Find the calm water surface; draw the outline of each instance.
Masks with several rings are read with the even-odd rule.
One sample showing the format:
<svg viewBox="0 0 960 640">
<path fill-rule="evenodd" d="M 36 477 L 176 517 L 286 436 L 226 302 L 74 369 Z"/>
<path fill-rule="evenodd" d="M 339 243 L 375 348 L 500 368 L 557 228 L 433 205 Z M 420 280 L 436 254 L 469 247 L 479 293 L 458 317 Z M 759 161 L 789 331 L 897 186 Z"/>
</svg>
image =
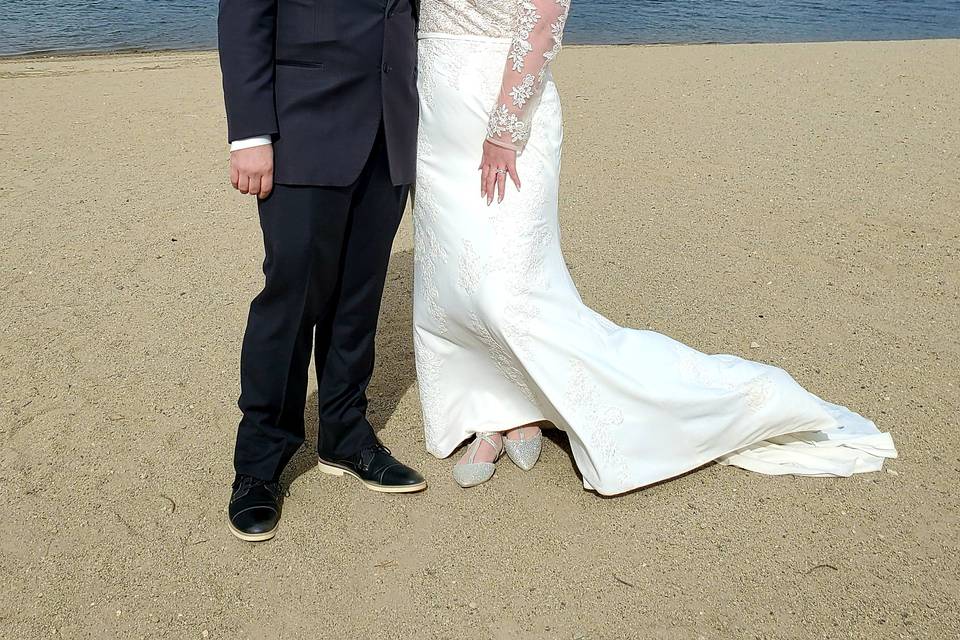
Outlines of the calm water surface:
<svg viewBox="0 0 960 640">
<path fill-rule="evenodd" d="M 906 39 L 960 37 L 960 0 L 766 0 L 573 0 L 567 40 L 575 43 L 762 42 Z M 215 47 L 216 0 L 0 0 L 0 54 L 121 49 L 186 49 Z"/>
</svg>

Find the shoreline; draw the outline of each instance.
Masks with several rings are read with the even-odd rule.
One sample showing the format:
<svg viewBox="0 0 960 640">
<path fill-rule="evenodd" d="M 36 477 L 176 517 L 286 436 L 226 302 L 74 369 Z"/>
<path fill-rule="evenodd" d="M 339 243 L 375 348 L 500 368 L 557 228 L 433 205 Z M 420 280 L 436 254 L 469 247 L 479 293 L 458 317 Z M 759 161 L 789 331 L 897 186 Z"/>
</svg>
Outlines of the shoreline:
<svg viewBox="0 0 960 640">
<path fill-rule="evenodd" d="M 960 41 L 960 34 L 955 36 L 895 39 L 807 40 L 766 41 L 760 40 L 724 41 L 631 42 L 580 42 L 564 44 L 564 49 L 583 48 L 644 48 L 754 45 L 806 45 L 829 44 L 885 43 L 931 42 L 940 41 Z M 216 48 L 177 48 L 126 47 L 122 48 L 47 50 L 41 50 L 19 53 L 0 54 L 0 62 L 19 62 L 35 60 L 56 60 L 76 58 L 117 57 L 151 55 L 174 55 L 178 54 L 193 55 L 218 52 Z"/>
</svg>

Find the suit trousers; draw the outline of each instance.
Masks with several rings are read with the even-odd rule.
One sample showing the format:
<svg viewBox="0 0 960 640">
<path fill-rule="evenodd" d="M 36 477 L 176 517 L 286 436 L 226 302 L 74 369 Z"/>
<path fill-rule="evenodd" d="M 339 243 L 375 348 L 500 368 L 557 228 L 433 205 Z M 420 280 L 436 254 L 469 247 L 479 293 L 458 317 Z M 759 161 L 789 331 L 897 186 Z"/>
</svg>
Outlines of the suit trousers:
<svg viewBox="0 0 960 640">
<path fill-rule="evenodd" d="M 252 302 L 242 346 L 240 408 L 243 415 L 239 425 L 234 458 L 236 472 L 267 480 L 276 480 L 305 439 L 304 416 L 311 351 L 314 356 L 318 382 L 319 420 L 318 452 L 325 458 L 345 458 L 378 441 L 367 416 L 367 387 L 373 371 L 375 334 L 392 244 L 402 216 L 409 187 L 392 185 L 387 151 L 382 127 L 358 181 L 346 187 L 276 185 L 269 197 L 259 202 L 259 215 L 265 247 L 265 286 Z"/>
</svg>

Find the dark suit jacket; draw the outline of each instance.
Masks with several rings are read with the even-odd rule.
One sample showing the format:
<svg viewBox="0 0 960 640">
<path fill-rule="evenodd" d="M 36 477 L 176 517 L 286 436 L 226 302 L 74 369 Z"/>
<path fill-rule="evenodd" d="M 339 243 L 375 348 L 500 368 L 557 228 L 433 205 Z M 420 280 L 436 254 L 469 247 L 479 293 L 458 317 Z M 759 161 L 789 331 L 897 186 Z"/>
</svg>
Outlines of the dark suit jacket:
<svg viewBox="0 0 960 640">
<path fill-rule="evenodd" d="M 220 0 L 219 23 L 219 48 L 230 141 L 269 134 L 274 136 L 275 182 L 282 184 L 328 186 L 348 186 L 357 179 L 370 153 L 381 122 L 384 126 L 392 180 L 397 186 L 414 182 L 418 109 L 416 85 L 416 0 Z"/>
</svg>

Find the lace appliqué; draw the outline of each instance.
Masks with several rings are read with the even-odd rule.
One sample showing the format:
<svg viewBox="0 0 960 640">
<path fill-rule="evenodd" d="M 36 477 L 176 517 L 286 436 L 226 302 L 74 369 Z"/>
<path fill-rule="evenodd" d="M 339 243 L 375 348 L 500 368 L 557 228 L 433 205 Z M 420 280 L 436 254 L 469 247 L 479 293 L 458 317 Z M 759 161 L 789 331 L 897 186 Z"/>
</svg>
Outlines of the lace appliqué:
<svg viewBox="0 0 960 640">
<path fill-rule="evenodd" d="M 516 0 L 421 0 L 419 30 L 422 32 L 458 35 L 480 35 L 497 38 L 512 38 L 512 28 L 516 11 Z"/>
<path fill-rule="evenodd" d="M 772 380 L 764 374 L 752 379 L 740 387 L 745 396 L 748 407 L 754 412 L 759 411 L 770 399 L 773 393 L 774 384 Z"/>
<path fill-rule="evenodd" d="M 532 178 L 511 201 L 511 205 L 499 205 L 491 211 L 490 226 L 495 232 L 494 246 L 488 249 L 487 255 L 497 257 L 485 263 L 476 252 L 471 242 L 465 240 L 459 261 L 458 285 L 468 298 L 472 298 L 479 290 L 484 278 L 497 274 L 496 286 L 503 302 L 499 308 L 481 308 L 476 299 L 470 301 L 474 308 L 469 314 L 469 329 L 487 351 L 490 359 L 502 377 L 509 382 L 532 404 L 537 405 L 537 399 L 528 382 L 521 358 L 532 354 L 533 329 L 541 313 L 534 294 L 548 287 L 545 265 L 545 257 L 552 238 L 550 227 L 545 221 L 546 189 L 542 182 Z M 491 324 L 499 329 L 497 335 L 489 330 Z"/>
<path fill-rule="evenodd" d="M 441 39 L 429 39 L 420 42 L 418 49 L 418 92 L 423 102 L 432 103 L 436 102 L 436 91 L 442 85 L 459 90 L 459 84 L 463 76 L 464 59 L 457 48 L 456 43 Z"/>
<path fill-rule="evenodd" d="M 432 453 L 440 455 L 440 444 L 444 431 L 441 385 L 440 386 L 442 364 L 442 360 L 435 351 L 427 347 L 419 332 L 414 330 L 414 343 L 416 354 L 416 368 L 418 388 L 423 414 L 426 447 Z"/>
<path fill-rule="evenodd" d="M 520 153 L 529 137 L 540 92 L 548 76 L 550 63 L 559 54 L 570 4 L 570 0 L 516 0 L 517 11 L 512 39 L 497 101 L 489 115 L 488 130 L 488 140 L 514 149 Z"/>
<path fill-rule="evenodd" d="M 617 443 L 623 441 L 618 433 L 624 421 L 623 413 L 619 408 L 603 404 L 600 397 L 600 387 L 580 360 L 572 359 L 570 363 L 570 370 L 565 397 L 569 405 L 569 411 L 576 423 L 584 425 L 584 429 L 578 428 L 577 433 L 587 436 L 588 441 L 584 442 L 592 456 L 597 456 L 599 464 L 593 466 L 598 469 L 612 470 L 617 486 L 626 486 L 629 481 L 628 465 L 621 448 Z"/>
<path fill-rule="evenodd" d="M 769 376 L 765 374 L 758 375 L 741 382 L 732 381 L 724 377 L 715 363 L 705 363 L 703 360 L 718 357 L 701 354 L 685 347 L 676 347 L 676 366 L 687 378 L 703 386 L 714 389 L 720 389 L 736 393 L 743 397 L 745 405 L 750 413 L 756 413 L 769 402 L 774 392 L 775 385 Z"/>
<path fill-rule="evenodd" d="M 518 3 L 518 10 L 516 32 L 513 40 L 509 57 L 513 64 L 512 69 L 520 73 L 523 69 L 526 56 L 534 49 L 530 41 L 530 35 L 541 17 L 537 11 L 537 7 L 531 2 L 525 0 Z"/>
<path fill-rule="evenodd" d="M 445 311 L 440 302 L 440 295 L 437 279 L 438 273 L 447 262 L 448 254 L 436 233 L 439 216 L 439 210 L 434 199 L 435 187 L 431 184 L 430 171 L 418 171 L 413 207 L 414 227 L 414 274 L 415 300 L 423 302 L 438 334 L 443 335 L 447 330 L 447 320 Z M 419 142 L 421 152 L 430 143 L 423 135 Z"/>
<path fill-rule="evenodd" d="M 542 55 L 548 64 L 554 60 L 559 54 L 562 48 L 563 35 L 568 15 L 565 11 L 558 18 L 556 22 L 551 25 L 551 35 L 554 42 L 553 47 Z M 558 0 L 557 4 L 564 7 L 565 9 L 569 7 L 569 2 L 564 3 Z M 546 72 L 547 64 L 540 71 L 541 80 Z"/>
<path fill-rule="evenodd" d="M 447 261 L 448 254 L 446 249 L 437 237 L 435 230 L 435 222 L 437 218 L 437 211 L 432 204 L 425 201 L 424 195 L 430 193 L 434 190 L 418 179 L 417 198 L 414 207 L 414 242 L 415 286 L 420 292 L 415 298 L 426 302 L 427 310 L 439 335 L 447 333 L 447 318 L 443 307 L 440 303 L 440 293 L 436 280 L 438 272 Z"/>
<path fill-rule="evenodd" d="M 494 364 L 503 377 L 513 384 L 528 401 L 535 404 L 536 400 L 521 369 L 517 366 L 514 354 L 508 352 L 504 344 L 494 336 L 476 313 L 472 312 L 470 316 L 469 328 L 485 348 Z"/>
<path fill-rule="evenodd" d="M 492 112 L 488 126 L 488 136 L 491 138 L 499 138 L 503 133 L 508 133 L 512 142 L 517 143 L 526 142 L 529 137 L 529 126 L 515 114 L 509 111 L 507 105 L 501 105 Z"/>
<path fill-rule="evenodd" d="M 467 239 L 463 244 L 463 248 L 458 261 L 458 277 L 457 281 L 458 287 L 464 291 L 467 295 L 472 296 L 479 290 L 481 278 L 481 260 L 472 243 Z"/>
<path fill-rule="evenodd" d="M 535 79 L 533 75 L 527 74 L 520 85 L 514 86 L 510 93 L 514 106 L 521 108 L 528 102 L 533 95 L 534 91 L 534 85 Z"/>
</svg>

